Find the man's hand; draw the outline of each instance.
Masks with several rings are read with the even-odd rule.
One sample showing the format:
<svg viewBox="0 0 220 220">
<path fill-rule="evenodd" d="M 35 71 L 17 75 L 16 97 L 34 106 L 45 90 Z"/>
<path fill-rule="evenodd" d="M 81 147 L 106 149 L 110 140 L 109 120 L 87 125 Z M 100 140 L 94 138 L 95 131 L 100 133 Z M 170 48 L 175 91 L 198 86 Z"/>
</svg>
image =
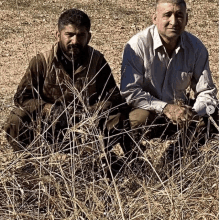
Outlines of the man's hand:
<svg viewBox="0 0 220 220">
<path fill-rule="evenodd" d="M 43 118 L 48 120 L 51 123 L 53 123 L 60 127 L 66 127 L 67 125 L 67 118 L 65 110 L 64 112 L 64 107 L 61 105 L 56 105 L 48 103 L 46 104 L 45 104 L 42 112 L 42 116 Z"/>
<path fill-rule="evenodd" d="M 53 104 L 47 103 L 46 103 L 43 108 L 42 112 L 42 116 L 46 118 L 48 118 L 50 116 L 52 107 Z"/>
<path fill-rule="evenodd" d="M 194 115 L 194 114 L 191 107 L 189 106 L 181 106 L 174 104 L 167 104 L 164 109 L 163 112 L 173 123 L 174 124 L 182 124 L 187 121 L 191 120 Z"/>
<path fill-rule="evenodd" d="M 110 109 L 112 105 L 113 104 L 109 101 L 101 101 L 97 103 L 96 103 L 93 105 L 89 107 L 89 111 L 94 112 L 98 110 L 101 111 L 99 110 L 105 111 Z"/>
</svg>

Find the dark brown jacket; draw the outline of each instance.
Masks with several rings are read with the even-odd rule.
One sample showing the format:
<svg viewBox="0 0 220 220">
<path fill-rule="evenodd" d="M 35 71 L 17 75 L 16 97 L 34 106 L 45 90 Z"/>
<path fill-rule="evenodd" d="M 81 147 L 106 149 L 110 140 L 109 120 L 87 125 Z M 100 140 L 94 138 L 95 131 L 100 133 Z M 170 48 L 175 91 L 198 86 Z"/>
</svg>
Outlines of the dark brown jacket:
<svg viewBox="0 0 220 220">
<path fill-rule="evenodd" d="M 111 70 L 103 55 L 98 51 L 89 46 L 86 48 L 85 52 L 78 65 L 78 66 L 74 72 L 74 78 L 72 72 L 67 73 L 68 68 L 61 62 L 60 53 L 62 53 L 57 43 L 51 48 L 51 50 L 37 55 L 31 60 L 26 72 L 19 85 L 14 98 L 15 105 L 21 107 L 30 113 L 38 109 L 42 108 L 45 103 L 49 103 L 53 104 L 59 102 L 68 105 L 73 104 L 75 96 L 75 105 L 78 108 L 85 108 L 92 106 L 100 101 L 107 100 L 111 103 L 112 107 L 119 105 L 121 102 L 121 96 L 119 90 L 111 73 Z"/>
</svg>

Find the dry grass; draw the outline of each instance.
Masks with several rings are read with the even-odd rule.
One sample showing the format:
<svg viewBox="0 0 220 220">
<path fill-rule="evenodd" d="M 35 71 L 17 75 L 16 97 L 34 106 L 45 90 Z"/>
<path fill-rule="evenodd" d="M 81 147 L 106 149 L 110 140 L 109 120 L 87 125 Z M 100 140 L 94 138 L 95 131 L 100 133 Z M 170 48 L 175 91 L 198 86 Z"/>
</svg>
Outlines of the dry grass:
<svg viewBox="0 0 220 220">
<path fill-rule="evenodd" d="M 119 162 L 124 164 L 121 170 L 115 175 L 108 170 L 111 162 L 103 149 L 103 134 L 94 127 L 95 114 L 89 115 L 85 109 L 86 116 L 77 130 L 69 129 L 70 134 L 77 135 L 81 143 L 70 141 L 70 136 L 65 137 L 70 149 L 74 146 L 77 150 L 64 153 L 61 144 L 49 145 L 44 138 L 37 136 L 38 144 L 34 151 L 29 149 L 17 153 L 13 153 L 10 146 L 6 143 L 3 131 L 0 129 L 0 219 L 160 219 L 218 219 L 218 180 L 219 176 L 218 167 L 218 140 L 211 138 L 207 138 L 205 144 L 199 149 L 197 138 L 193 140 L 191 149 L 197 149 L 186 156 L 181 150 L 178 143 L 176 144 L 174 161 L 165 150 L 178 139 L 164 141 L 157 139 L 151 140 L 149 144 L 150 150 L 140 155 L 140 159 L 128 162 L 122 153 L 118 156 Z M 92 37 L 91 45 L 103 52 L 111 67 L 115 78 L 119 84 L 121 56 L 124 44 L 136 33 L 151 24 L 151 15 L 153 8 L 153 0 L 145 1 L 137 0 L 125 1 L 121 0 L 103 1 L 87 1 L 87 0 L 68 2 L 56 0 L 44 1 L 23 0 L 13 1 L 2 0 L 0 4 L 1 35 L 0 48 L 1 55 L 0 66 L 1 81 L 0 96 L 1 118 L 0 117 L 1 126 L 12 108 L 12 97 L 31 57 L 47 45 L 53 43 L 57 19 L 61 11 L 66 8 L 75 7 L 82 9 L 89 14 L 92 20 Z M 199 37 L 208 48 L 210 55 L 210 65 L 214 80 L 218 86 L 218 0 L 189 1 L 189 23 L 187 29 Z"/>
</svg>

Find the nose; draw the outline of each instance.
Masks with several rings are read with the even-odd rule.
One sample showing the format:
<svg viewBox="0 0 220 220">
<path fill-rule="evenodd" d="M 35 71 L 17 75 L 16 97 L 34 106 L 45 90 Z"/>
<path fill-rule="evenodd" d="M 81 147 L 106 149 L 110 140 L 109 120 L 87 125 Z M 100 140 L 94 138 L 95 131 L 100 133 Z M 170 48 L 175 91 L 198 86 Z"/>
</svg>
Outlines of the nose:
<svg viewBox="0 0 220 220">
<path fill-rule="evenodd" d="M 172 16 L 170 18 L 170 24 L 174 26 L 177 24 L 177 20 L 174 14 L 172 14 Z"/>
<path fill-rule="evenodd" d="M 77 35 L 73 35 L 75 36 L 72 36 L 71 40 L 71 44 L 76 44 L 78 42 Z"/>
</svg>

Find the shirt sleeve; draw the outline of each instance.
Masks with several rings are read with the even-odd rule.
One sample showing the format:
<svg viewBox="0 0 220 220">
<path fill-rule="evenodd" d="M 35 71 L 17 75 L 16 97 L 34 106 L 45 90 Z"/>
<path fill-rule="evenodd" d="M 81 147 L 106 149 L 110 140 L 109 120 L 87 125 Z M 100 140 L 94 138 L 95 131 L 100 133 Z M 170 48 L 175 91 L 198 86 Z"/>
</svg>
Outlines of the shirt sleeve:
<svg viewBox="0 0 220 220">
<path fill-rule="evenodd" d="M 193 108 L 199 115 L 203 116 L 211 113 L 212 112 L 207 112 L 208 107 L 212 106 L 215 107 L 217 106 L 217 100 L 216 96 L 217 90 L 213 82 L 209 66 L 208 53 L 207 49 L 203 46 L 203 47 L 199 52 L 194 68 L 194 72 L 191 85 L 193 90 L 195 94 L 196 101 L 193 107 Z"/>
<path fill-rule="evenodd" d="M 42 58 L 39 54 L 33 58 L 30 62 L 25 74 L 22 79 L 18 86 L 17 91 L 14 97 L 14 101 L 15 105 L 22 108 L 30 113 L 36 110 L 46 103 L 44 102 L 42 98 L 43 90 L 43 85 L 44 79 L 43 75 L 44 71 L 44 66 L 45 66 Z"/>
<path fill-rule="evenodd" d="M 133 108 L 139 108 L 152 111 L 156 111 L 157 113 L 161 113 L 166 105 L 167 103 L 156 98 L 149 93 L 151 92 L 147 92 L 143 90 L 144 79 L 144 75 L 145 71 L 144 66 L 143 53 L 140 48 L 140 45 L 137 44 L 132 46 L 132 45 L 128 43 L 125 47 L 123 55 L 122 63 L 121 76 L 121 90 L 122 98 L 125 99 L 129 106 Z"/>
</svg>

